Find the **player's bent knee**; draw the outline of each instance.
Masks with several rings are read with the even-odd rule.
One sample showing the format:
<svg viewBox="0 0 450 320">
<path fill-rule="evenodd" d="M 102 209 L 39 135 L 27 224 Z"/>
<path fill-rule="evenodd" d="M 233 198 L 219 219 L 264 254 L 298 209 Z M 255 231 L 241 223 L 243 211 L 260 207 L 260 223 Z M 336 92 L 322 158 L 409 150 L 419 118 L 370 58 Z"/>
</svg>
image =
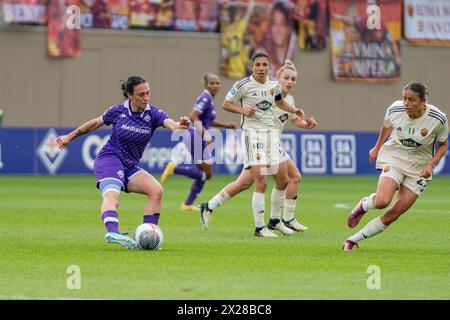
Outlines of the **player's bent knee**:
<svg viewBox="0 0 450 320">
<path fill-rule="evenodd" d="M 390 199 L 386 197 L 382 197 L 376 196 L 373 202 L 374 202 L 374 207 L 377 209 L 383 209 L 387 207 L 390 203 L 392 199 Z"/>
</svg>

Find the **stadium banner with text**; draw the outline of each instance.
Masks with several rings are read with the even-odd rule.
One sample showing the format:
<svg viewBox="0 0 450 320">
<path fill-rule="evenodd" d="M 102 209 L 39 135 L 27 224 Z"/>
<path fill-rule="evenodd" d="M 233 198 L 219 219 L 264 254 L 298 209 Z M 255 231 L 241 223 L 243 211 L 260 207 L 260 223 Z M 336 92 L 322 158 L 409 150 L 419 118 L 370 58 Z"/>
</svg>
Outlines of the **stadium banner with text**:
<svg viewBox="0 0 450 320">
<path fill-rule="evenodd" d="M 405 0 L 404 7 L 404 30 L 405 38 L 411 43 L 419 45 L 435 45 L 450 46 L 450 1 L 446 0 Z"/>
<path fill-rule="evenodd" d="M 47 4 L 48 0 L 2 0 L 3 10 L 3 17 L 4 23 L 11 24 L 27 24 L 44 25 L 46 21 Z"/>
<path fill-rule="evenodd" d="M 79 13 L 80 0 L 49 0 L 48 7 L 48 19 L 47 38 L 48 56 L 52 58 L 73 57 L 79 57 L 81 53 L 81 46 L 80 31 L 81 23 Z"/>
<path fill-rule="evenodd" d="M 326 38 L 328 34 L 327 29 L 327 11 L 328 9 L 326 0 L 297 0 L 293 12 L 293 16 L 298 22 L 298 48 L 306 50 L 322 50 L 326 48 L 327 44 Z"/>
<path fill-rule="evenodd" d="M 92 0 L 91 2 L 85 1 L 82 7 L 86 10 L 90 7 L 91 12 L 92 16 L 92 27 L 97 28 L 127 29 L 128 29 L 128 15 L 129 13 L 128 0 Z"/>
<path fill-rule="evenodd" d="M 292 59 L 297 45 L 297 36 L 293 16 L 293 12 L 295 5 L 295 0 L 289 1 L 253 0 L 255 1 L 241 0 L 239 1 L 232 0 L 228 1 L 221 1 L 219 16 L 221 35 L 220 68 L 222 74 L 227 77 L 239 79 L 251 74 L 250 61 L 252 55 L 257 49 L 264 48 L 270 56 L 271 64 L 270 75 L 274 76 L 276 71 L 284 64 L 285 59 Z"/>
<path fill-rule="evenodd" d="M 177 0 L 175 4 L 175 30 L 184 31 L 215 32 L 218 26 L 218 2 L 215 0 Z"/>
<path fill-rule="evenodd" d="M 68 174 L 91 174 L 95 158 L 102 146 L 108 141 L 111 131 L 106 129 L 100 129 L 77 138 L 65 149 L 60 151 L 55 140 L 59 135 L 66 134 L 73 130 L 65 128 L 0 128 L 0 174 L 37 174 L 41 175 Z M 368 154 L 378 137 L 378 132 L 320 132 L 308 133 L 296 130 L 285 130 L 282 136 L 282 144 L 303 175 L 356 175 L 379 174 L 373 164 L 368 163 Z M 165 129 L 158 129 L 155 133 L 145 151 L 139 165 L 144 169 L 153 174 L 161 174 L 166 164 L 170 161 L 192 165 L 192 158 L 182 139 L 182 133 L 172 136 L 170 131 Z M 243 154 L 241 154 L 240 137 L 241 130 L 222 130 L 214 129 L 212 133 L 214 140 L 211 145 L 215 163 L 213 169 L 215 174 L 239 174 L 242 169 Z M 450 152 L 447 152 L 435 168 L 434 174 L 450 174 Z"/>
<path fill-rule="evenodd" d="M 157 29 L 172 30 L 174 26 L 174 12 L 175 6 L 173 1 L 155 0 L 156 1 L 140 0 L 129 0 L 130 16 L 130 27 L 135 28 Z"/>
<path fill-rule="evenodd" d="M 330 18 L 330 29 L 332 72 L 334 80 L 351 80 L 375 82 L 399 80 L 401 63 L 400 54 L 400 43 L 402 27 L 401 21 L 402 13 L 402 0 L 329 0 Z"/>
</svg>

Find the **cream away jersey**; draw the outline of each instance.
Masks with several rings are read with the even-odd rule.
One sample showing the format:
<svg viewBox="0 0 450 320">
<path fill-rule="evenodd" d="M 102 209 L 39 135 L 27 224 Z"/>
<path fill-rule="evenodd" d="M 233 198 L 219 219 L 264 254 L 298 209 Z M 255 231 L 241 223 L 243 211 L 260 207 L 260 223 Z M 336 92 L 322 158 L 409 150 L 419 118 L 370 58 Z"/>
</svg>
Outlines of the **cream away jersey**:
<svg viewBox="0 0 450 320">
<path fill-rule="evenodd" d="M 393 130 L 389 138 L 381 148 L 378 156 L 376 165 L 377 169 L 381 169 L 385 165 L 391 165 L 401 170 L 406 174 L 412 176 L 418 176 L 421 170 L 432 158 L 434 154 L 434 147 L 435 141 L 443 142 L 448 139 L 448 120 L 445 114 L 433 105 L 427 104 L 425 113 L 419 119 L 411 119 L 404 110 L 403 101 L 399 100 L 393 103 L 387 110 L 384 120 L 384 127 L 388 128 L 392 126 Z"/>
<path fill-rule="evenodd" d="M 293 119 L 297 117 L 297 115 L 293 113 L 287 112 L 283 110 L 276 106 L 272 109 L 274 120 L 274 122 L 275 128 L 279 130 L 280 134 L 281 134 L 287 121 L 291 119 Z M 289 93 L 285 98 L 290 105 L 295 106 L 293 96 Z"/>
<path fill-rule="evenodd" d="M 231 89 L 226 95 L 225 100 L 243 107 L 251 107 L 255 106 L 257 110 L 253 117 L 241 116 L 241 128 L 245 130 L 266 129 L 273 129 L 274 125 L 273 110 L 276 106 L 275 101 L 282 100 L 281 88 L 279 82 L 274 77 L 267 77 L 267 78 L 264 84 L 258 82 L 251 76 L 235 83 Z"/>
</svg>

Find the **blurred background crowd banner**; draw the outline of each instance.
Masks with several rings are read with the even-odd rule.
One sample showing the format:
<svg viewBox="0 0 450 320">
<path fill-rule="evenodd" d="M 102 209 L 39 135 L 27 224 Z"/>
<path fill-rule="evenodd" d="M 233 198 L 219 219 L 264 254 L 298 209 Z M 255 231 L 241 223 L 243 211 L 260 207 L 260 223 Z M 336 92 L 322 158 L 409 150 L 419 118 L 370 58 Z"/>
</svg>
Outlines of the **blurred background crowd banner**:
<svg viewBox="0 0 450 320">
<path fill-rule="evenodd" d="M 400 79 L 400 50 L 402 6 L 401 0 L 361 0 L 357 1 L 347 0 L 330 0 L 330 29 L 333 77 L 338 80 L 353 80 L 386 81 Z M 376 5 L 381 10 L 371 10 L 370 5 Z"/>
<path fill-rule="evenodd" d="M 295 5 L 295 1 L 275 1 L 266 0 L 244 1 L 225 1 L 221 3 L 220 12 L 221 44 L 221 73 L 226 76 L 234 78 L 243 78 L 251 73 L 249 61 L 256 50 L 262 48 L 266 50 L 270 57 L 271 63 L 270 75 L 274 76 L 276 70 L 280 68 L 284 63 L 285 59 L 292 59 L 293 54 L 297 44 L 297 36 L 293 15 Z"/>
<path fill-rule="evenodd" d="M 47 4 L 48 0 L 2 0 L 0 3 L 3 7 L 3 19 L 5 23 L 29 24 L 44 25 L 46 22 L 46 18 Z"/>
<path fill-rule="evenodd" d="M 311 50 L 322 50 L 326 48 L 326 39 L 328 34 L 327 29 L 327 0 L 297 0 L 293 13 L 293 17 L 298 23 L 298 45 L 300 49 Z"/>
<path fill-rule="evenodd" d="M 405 37 L 409 42 L 420 45 L 426 45 L 430 44 L 437 45 L 450 45 L 450 0 L 405 0 L 404 7 L 404 29 Z"/>
<path fill-rule="evenodd" d="M 77 10 L 70 11 L 66 10 L 72 6 L 78 6 L 79 9 L 80 0 L 48 0 L 48 34 L 47 38 L 48 44 L 48 56 L 53 58 L 66 57 L 78 57 L 81 53 L 81 47 L 80 30 L 79 26 L 80 22 L 77 15 Z"/>
<path fill-rule="evenodd" d="M 450 0 L 72 0 L 0 0 L 0 25 L 9 24 L 48 25 L 48 56 L 53 57 L 79 57 L 81 50 L 80 32 L 66 30 L 63 7 L 74 3 L 80 8 L 80 28 L 140 29 L 200 32 L 220 32 L 220 71 L 223 76 L 238 79 L 251 75 L 250 58 L 257 49 L 265 49 L 271 58 L 271 76 L 282 66 L 286 59 L 292 59 L 297 49 L 316 51 L 327 49 L 327 42 L 331 45 L 332 73 L 334 80 L 356 80 L 373 82 L 399 80 L 401 67 L 400 44 L 402 33 L 411 44 L 428 45 L 450 45 Z"/>
</svg>

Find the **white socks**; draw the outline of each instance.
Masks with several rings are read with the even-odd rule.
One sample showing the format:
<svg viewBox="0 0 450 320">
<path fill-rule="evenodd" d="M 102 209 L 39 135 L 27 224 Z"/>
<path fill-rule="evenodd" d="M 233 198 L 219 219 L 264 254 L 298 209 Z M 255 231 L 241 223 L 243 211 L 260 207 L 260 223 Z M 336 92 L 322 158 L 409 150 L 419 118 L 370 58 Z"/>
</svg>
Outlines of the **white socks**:
<svg viewBox="0 0 450 320">
<path fill-rule="evenodd" d="M 216 208 L 229 201 L 231 198 L 228 193 L 224 190 L 222 190 L 212 198 L 208 203 L 208 208 L 212 210 L 213 210 Z"/>
<path fill-rule="evenodd" d="M 374 196 L 375 198 L 375 193 L 373 193 L 367 197 L 362 203 L 362 206 L 363 210 L 367 212 L 368 211 L 375 208 L 373 202 Z"/>
<path fill-rule="evenodd" d="M 283 207 L 285 198 L 285 190 L 279 190 L 274 187 L 273 187 L 271 195 L 271 209 L 270 218 L 272 219 L 276 219 L 280 220 L 281 218 L 281 211 Z"/>
<path fill-rule="evenodd" d="M 352 236 L 347 239 L 356 243 L 364 239 L 369 238 L 376 235 L 380 233 L 386 229 L 386 227 L 381 221 L 380 217 L 377 217 L 366 224 L 366 226 Z"/>
<path fill-rule="evenodd" d="M 265 193 L 253 192 L 252 201 L 252 205 L 254 217 L 255 225 L 258 229 L 265 226 L 264 215 L 265 217 Z"/>
<path fill-rule="evenodd" d="M 293 219 L 294 219 L 294 214 L 297 200 L 297 196 L 295 199 L 285 199 L 284 204 L 284 211 L 283 220 L 287 222 Z"/>
</svg>

